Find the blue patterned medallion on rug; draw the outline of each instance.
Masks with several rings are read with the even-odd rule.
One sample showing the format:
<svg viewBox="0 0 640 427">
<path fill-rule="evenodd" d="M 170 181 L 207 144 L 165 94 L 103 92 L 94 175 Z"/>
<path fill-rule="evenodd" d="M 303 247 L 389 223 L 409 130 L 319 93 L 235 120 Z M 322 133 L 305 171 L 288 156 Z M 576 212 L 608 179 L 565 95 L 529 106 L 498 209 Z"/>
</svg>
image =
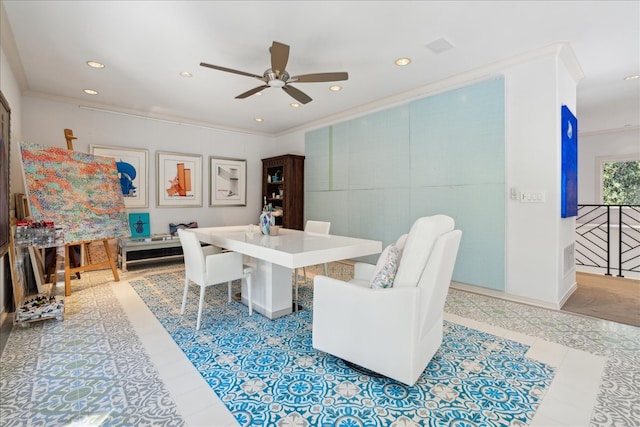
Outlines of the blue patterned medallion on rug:
<svg viewBox="0 0 640 427">
<path fill-rule="evenodd" d="M 226 285 L 208 288 L 200 331 L 195 331 L 198 291 L 193 286 L 188 297 L 186 314 L 181 318 L 180 307 L 184 283 L 182 271 L 173 273 L 151 274 L 130 283 L 242 426 L 335 426 L 346 427 L 369 426 L 516 426 L 529 424 L 555 372 L 548 366 L 525 357 L 528 346 L 445 321 L 443 344 L 415 385 L 410 387 L 389 379 L 355 371 L 338 358 L 312 349 L 312 310 L 304 310 L 272 321 L 257 313 L 250 317 L 246 306 L 236 301 L 227 304 Z M 308 288 L 301 290 L 303 300 L 309 308 L 311 293 Z"/>
</svg>

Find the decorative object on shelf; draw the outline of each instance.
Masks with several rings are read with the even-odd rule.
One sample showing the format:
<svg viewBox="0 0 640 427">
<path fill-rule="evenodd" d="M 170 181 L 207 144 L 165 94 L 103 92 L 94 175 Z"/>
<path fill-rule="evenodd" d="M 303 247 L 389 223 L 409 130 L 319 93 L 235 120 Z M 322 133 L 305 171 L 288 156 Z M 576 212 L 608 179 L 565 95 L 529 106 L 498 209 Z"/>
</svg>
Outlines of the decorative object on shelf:
<svg viewBox="0 0 640 427">
<path fill-rule="evenodd" d="M 127 208 L 144 208 L 148 207 L 148 150 L 112 146 L 90 145 L 91 154 L 115 158 L 126 209 Z"/>
<path fill-rule="evenodd" d="M 147 238 L 151 236 L 150 229 L 150 217 L 149 213 L 129 213 L 129 223 L 131 231 L 131 238 L 136 239 L 143 238 Z"/>
<path fill-rule="evenodd" d="M 238 159 L 209 157 L 210 167 L 210 206 L 246 206 L 246 160 Z"/>
<path fill-rule="evenodd" d="M 170 223 L 169 225 L 170 236 L 174 236 L 177 234 L 177 230 L 180 229 L 192 228 L 196 228 L 198 227 L 198 223 L 194 221 L 193 222 L 183 223 L 176 223 L 178 224 Z"/>
<path fill-rule="evenodd" d="M 275 219 L 272 213 L 270 208 L 267 210 L 262 212 L 259 219 L 259 223 L 262 234 L 266 235 L 270 235 L 270 231 L 271 227 L 275 225 Z"/>
<path fill-rule="evenodd" d="M 156 185 L 157 191 L 157 207 L 202 207 L 202 156 L 193 154 L 185 154 L 165 152 L 157 152 L 157 181 Z"/>
</svg>

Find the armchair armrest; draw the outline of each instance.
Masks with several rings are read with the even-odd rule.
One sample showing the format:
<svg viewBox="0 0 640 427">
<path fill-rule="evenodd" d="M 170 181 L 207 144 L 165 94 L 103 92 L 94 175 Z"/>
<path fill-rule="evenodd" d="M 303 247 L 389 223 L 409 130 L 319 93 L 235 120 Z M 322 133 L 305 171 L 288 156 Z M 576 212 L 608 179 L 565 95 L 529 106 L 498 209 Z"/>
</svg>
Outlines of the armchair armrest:
<svg viewBox="0 0 640 427">
<path fill-rule="evenodd" d="M 407 347 L 407 343 L 415 342 L 417 334 L 417 306 L 421 289 L 416 287 L 373 289 L 322 276 L 316 276 L 314 280 L 313 325 L 313 347 L 357 364 L 366 363 L 368 367 L 376 367 L 378 372 L 384 373 L 387 365 L 402 361 L 397 355 L 398 352 L 412 352 Z M 384 336 L 386 340 L 380 340 L 379 336 Z"/>
</svg>

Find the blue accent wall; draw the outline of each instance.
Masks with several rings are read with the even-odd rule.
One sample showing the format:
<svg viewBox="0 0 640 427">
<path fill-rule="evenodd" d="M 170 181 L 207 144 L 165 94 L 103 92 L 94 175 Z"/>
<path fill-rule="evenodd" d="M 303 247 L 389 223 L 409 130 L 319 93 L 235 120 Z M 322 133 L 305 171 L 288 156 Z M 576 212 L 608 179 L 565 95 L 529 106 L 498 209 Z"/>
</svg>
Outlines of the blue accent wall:
<svg viewBox="0 0 640 427">
<path fill-rule="evenodd" d="M 499 290 L 505 288 L 505 205 L 506 201 L 505 166 L 505 99 L 504 78 L 497 78 L 422 99 L 400 106 L 309 132 L 305 139 L 305 218 L 332 221 L 331 233 L 382 240 L 383 246 L 394 242 L 400 234 L 406 233 L 418 217 L 441 213 L 452 216 L 463 235 L 452 280 Z M 377 257 L 368 257 L 365 261 L 374 262 Z"/>
</svg>

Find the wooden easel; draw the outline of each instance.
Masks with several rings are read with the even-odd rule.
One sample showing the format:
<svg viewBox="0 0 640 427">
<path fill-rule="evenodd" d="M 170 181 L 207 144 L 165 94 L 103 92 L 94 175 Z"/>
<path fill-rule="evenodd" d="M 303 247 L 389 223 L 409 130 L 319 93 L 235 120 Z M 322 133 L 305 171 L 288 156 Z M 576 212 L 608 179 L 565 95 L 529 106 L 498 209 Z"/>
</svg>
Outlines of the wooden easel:
<svg viewBox="0 0 640 427">
<path fill-rule="evenodd" d="M 70 282 L 71 274 L 89 271 L 96 270 L 106 267 L 110 267 L 113 273 L 115 281 L 119 281 L 119 277 L 115 261 L 111 253 L 109 246 L 108 239 L 102 239 L 107 257 L 107 260 L 99 263 L 92 263 L 88 248 L 92 242 L 89 241 L 70 243 L 65 244 L 65 260 L 64 264 L 65 268 L 65 296 L 71 295 L 71 286 Z M 87 254 L 86 258 L 89 263 L 86 265 L 79 265 L 75 267 L 71 267 L 70 258 L 70 246 L 84 245 Z M 70 129 L 64 129 L 64 133 L 68 149 L 73 151 L 73 140 L 77 139 L 77 137 L 73 136 L 73 131 Z"/>
</svg>

